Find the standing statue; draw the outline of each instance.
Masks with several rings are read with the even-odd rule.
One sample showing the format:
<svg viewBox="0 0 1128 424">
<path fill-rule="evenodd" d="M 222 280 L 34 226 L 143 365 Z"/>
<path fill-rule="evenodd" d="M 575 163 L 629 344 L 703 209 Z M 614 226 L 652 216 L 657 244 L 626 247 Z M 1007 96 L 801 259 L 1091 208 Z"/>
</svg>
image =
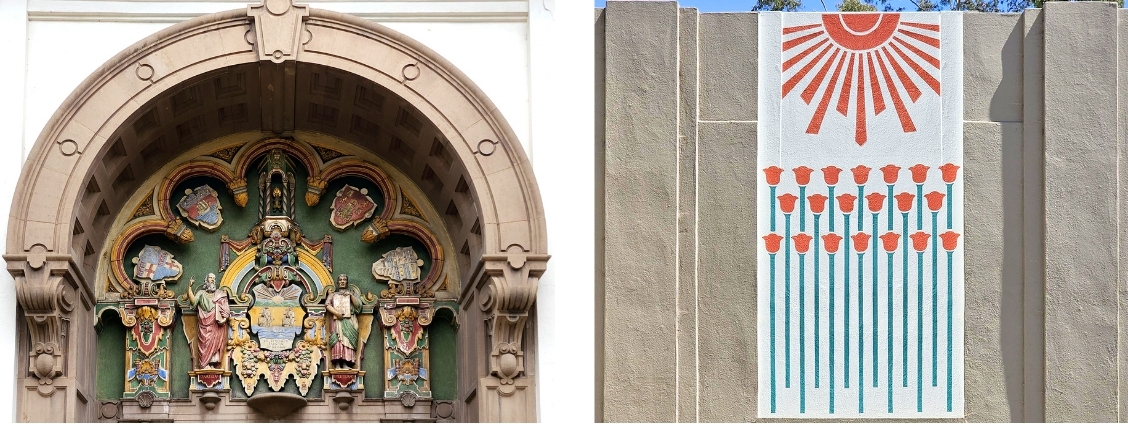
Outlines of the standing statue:
<svg viewBox="0 0 1128 424">
<path fill-rule="evenodd" d="M 359 341 L 358 321 L 356 316 L 360 309 L 360 295 L 348 286 L 348 277 L 344 274 L 340 274 L 337 281 L 337 290 L 329 294 L 326 298 L 326 310 L 330 313 L 328 327 L 331 364 L 338 369 L 345 369 L 352 368 L 356 362 L 356 351 Z"/>
<path fill-rule="evenodd" d="M 197 309 L 198 332 L 197 337 L 198 368 L 221 368 L 221 356 L 227 336 L 227 321 L 230 316 L 227 291 L 217 289 L 215 273 L 208 273 L 203 286 L 198 292 L 193 293 L 191 286 L 195 280 L 190 278 L 189 288 L 187 293 L 189 302 Z"/>
</svg>

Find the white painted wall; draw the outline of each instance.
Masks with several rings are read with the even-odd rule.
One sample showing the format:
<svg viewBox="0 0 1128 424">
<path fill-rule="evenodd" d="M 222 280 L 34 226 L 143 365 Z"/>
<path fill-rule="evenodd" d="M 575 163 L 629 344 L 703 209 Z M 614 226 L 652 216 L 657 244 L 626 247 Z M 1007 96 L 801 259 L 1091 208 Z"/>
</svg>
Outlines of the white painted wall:
<svg viewBox="0 0 1128 424">
<path fill-rule="evenodd" d="M 580 1 L 530 0 L 416 0 L 412 1 L 312 2 L 311 6 L 357 15 L 383 24 L 425 44 L 454 64 L 479 86 L 501 110 L 532 159 L 546 210 L 552 259 L 538 290 L 539 365 L 538 373 L 540 421 L 593 421 L 593 200 L 592 27 L 590 3 Z M 75 87 L 113 55 L 162 28 L 199 15 L 246 7 L 247 2 L 236 0 L 204 1 L 4 0 L 0 2 L 0 44 L 5 46 L 5 63 L 0 69 L 0 127 L 6 130 L 7 139 L 0 143 L 0 211 L 9 207 L 22 163 L 46 122 Z M 7 348 L 0 351 L 0 373 L 0 417 L 15 417 L 13 383 L 26 363 Z M 15 322 L 14 279 L 0 271 L 0 322 Z M 15 326 L 0 324 L 0 344 L 15 342 Z M 5 237 L 7 214 L 0 212 L 0 239 Z"/>
</svg>

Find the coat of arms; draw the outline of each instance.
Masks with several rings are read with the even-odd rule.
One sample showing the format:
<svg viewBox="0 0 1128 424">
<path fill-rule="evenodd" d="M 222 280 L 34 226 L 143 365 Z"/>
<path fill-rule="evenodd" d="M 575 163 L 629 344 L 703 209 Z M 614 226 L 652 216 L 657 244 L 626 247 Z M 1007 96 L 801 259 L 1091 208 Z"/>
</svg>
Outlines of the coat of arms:
<svg viewBox="0 0 1128 424">
<path fill-rule="evenodd" d="M 390 280 L 398 282 L 418 280 L 421 275 L 421 268 L 423 262 L 411 247 L 400 247 L 384 254 L 382 258 L 373 263 L 372 270 L 373 274 L 376 278 Z"/>
<path fill-rule="evenodd" d="M 157 281 L 166 280 L 175 280 L 179 278 L 182 272 L 182 268 L 181 264 L 174 260 L 172 254 L 163 250 L 156 246 L 151 246 L 145 245 L 141 251 L 138 257 L 134 259 L 135 263 L 134 278 L 141 280 Z"/>
<path fill-rule="evenodd" d="M 207 230 L 212 231 L 218 228 L 222 223 L 221 207 L 216 191 L 206 184 L 193 190 L 191 189 L 185 190 L 185 195 L 177 204 L 178 209 L 187 220 Z"/>
<path fill-rule="evenodd" d="M 339 230 L 344 230 L 352 226 L 371 218 L 376 209 L 376 204 L 368 195 L 368 189 L 359 189 L 350 185 L 346 185 L 338 191 L 331 207 L 330 223 Z"/>
</svg>

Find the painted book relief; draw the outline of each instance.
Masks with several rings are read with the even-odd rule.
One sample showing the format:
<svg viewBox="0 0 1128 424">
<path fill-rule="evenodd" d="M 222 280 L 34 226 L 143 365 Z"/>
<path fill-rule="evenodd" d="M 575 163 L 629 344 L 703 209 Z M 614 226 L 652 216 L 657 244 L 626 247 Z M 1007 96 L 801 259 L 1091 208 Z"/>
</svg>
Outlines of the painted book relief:
<svg viewBox="0 0 1128 424">
<path fill-rule="evenodd" d="M 758 329 L 758 416 L 763 417 L 830 418 L 934 418 L 963 416 L 963 315 L 962 20 L 958 13 L 868 13 L 852 14 L 764 13 L 759 20 L 760 87 L 758 149 Z"/>
</svg>

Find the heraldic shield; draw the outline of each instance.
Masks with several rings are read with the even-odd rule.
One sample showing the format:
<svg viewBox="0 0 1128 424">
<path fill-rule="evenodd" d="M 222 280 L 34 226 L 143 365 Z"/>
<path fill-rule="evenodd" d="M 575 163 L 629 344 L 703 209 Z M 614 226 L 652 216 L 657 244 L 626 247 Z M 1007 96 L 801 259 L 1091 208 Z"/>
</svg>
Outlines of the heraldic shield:
<svg viewBox="0 0 1128 424">
<path fill-rule="evenodd" d="M 185 190 L 185 196 L 177 203 L 177 207 L 181 214 L 189 221 L 209 231 L 214 231 L 221 225 L 223 220 L 221 212 L 221 207 L 218 196 L 215 190 L 207 185 L 191 189 Z"/>
<path fill-rule="evenodd" d="M 371 218 L 376 209 L 376 205 L 372 198 L 368 196 L 368 189 L 358 189 L 350 185 L 346 185 L 338 191 L 332 203 L 331 210 L 330 221 L 333 227 L 339 230 L 344 230 L 352 226 Z"/>
</svg>

